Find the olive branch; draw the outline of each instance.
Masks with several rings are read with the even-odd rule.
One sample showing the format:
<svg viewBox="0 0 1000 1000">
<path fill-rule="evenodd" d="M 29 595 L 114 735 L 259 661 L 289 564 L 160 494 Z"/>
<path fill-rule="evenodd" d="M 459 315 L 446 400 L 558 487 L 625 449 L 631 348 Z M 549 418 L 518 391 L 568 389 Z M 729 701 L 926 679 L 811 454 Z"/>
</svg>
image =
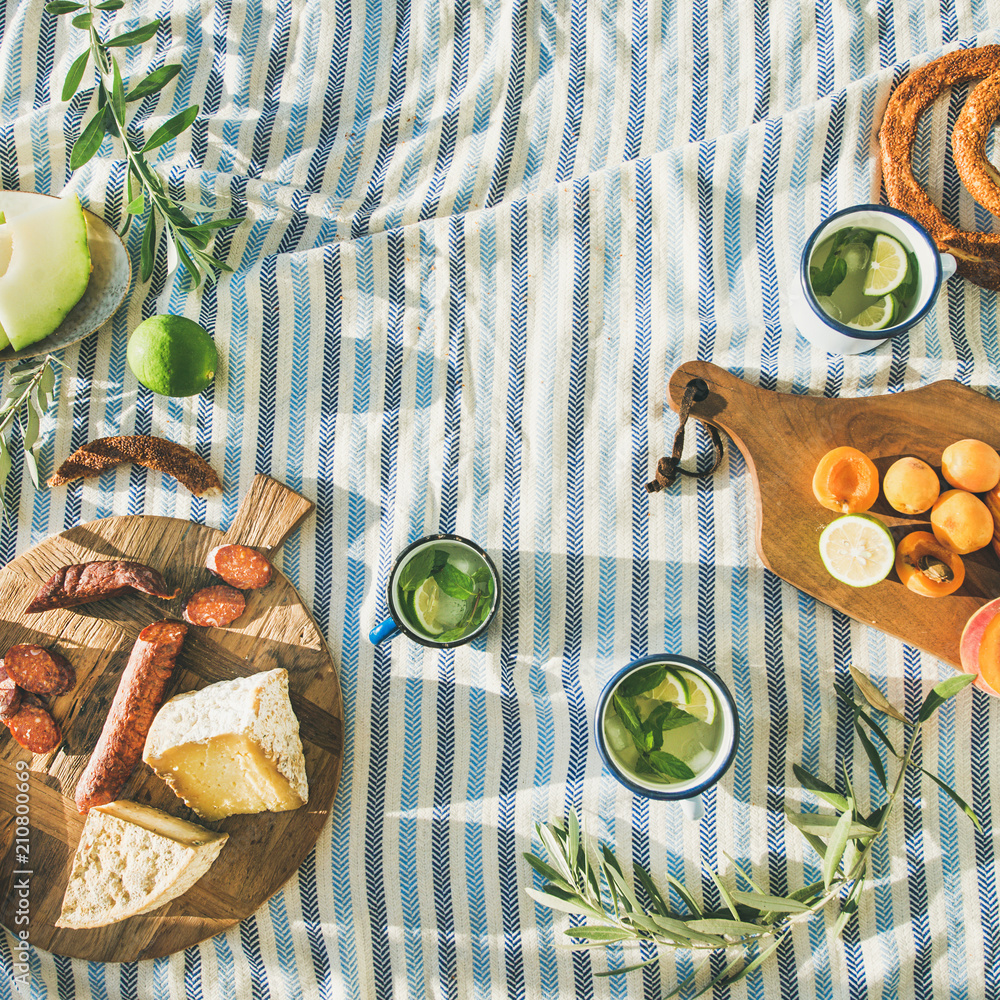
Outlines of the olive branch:
<svg viewBox="0 0 1000 1000">
<path fill-rule="evenodd" d="M 199 114 L 199 105 L 192 105 L 171 117 L 144 142 L 140 126 L 130 127 L 126 117 L 126 105 L 160 92 L 181 70 L 180 64 L 163 64 L 126 92 L 120 66 L 111 49 L 140 45 L 152 38 L 161 26 L 160 18 L 110 38 L 102 38 L 95 26 L 95 12 L 114 12 L 124 7 L 124 0 L 104 0 L 98 3 L 69 0 L 52 0 L 45 9 L 55 15 L 72 15 L 72 25 L 88 33 L 89 46 L 72 64 L 63 85 L 62 101 L 69 101 L 81 86 L 88 63 L 93 62 L 96 79 L 96 109 L 72 147 L 69 167 L 76 171 L 96 154 L 106 134 L 121 140 L 128 168 L 125 219 L 120 235 L 125 236 L 134 218 L 145 215 L 148 201 L 150 209 L 142 236 L 140 262 L 143 283 L 151 278 L 157 246 L 157 217 L 161 221 L 184 267 L 197 287 L 205 274 L 211 278 L 216 270 L 231 271 L 230 267 L 207 251 L 216 230 L 241 224 L 242 218 L 195 223 L 168 194 L 161 178 L 146 159 L 146 155 L 187 130 Z M 201 205 L 183 205 L 198 215 L 210 212 Z"/>
<path fill-rule="evenodd" d="M 703 996 L 717 984 L 732 984 L 748 976 L 778 948 L 798 923 L 810 920 L 837 899 L 842 903 L 832 932 L 838 936 L 856 913 L 869 876 L 872 848 L 885 829 L 903 788 L 904 777 L 919 743 L 922 724 L 946 701 L 975 680 L 973 675 L 958 673 L 930 689 L 913 724 L 885 698 L 870 679 L 853 666 L 849 670 L 868 706 L 837 688 L 836 695 L 850 706 L 854 727 L 879 783 L 888 795 L 884 804 L 867 814 L 860 808 L 845 766 L 843 793 L 796 764 L 792 771 L 803 787 L 834 808 L 835 814 L 787 813 L 789 819 L 820 857 L 822 879 L 784 896 L 769 894 L 736 861 L 730 860 L 751 891 L 730 889 L 717 871 L 708 871 L 721 897 L 723 909 L 706 912 L 683 882 L 669 875 L 664 876 L 687 912 L 676 912 L 644 868 L 634 864 L 634 876 L 649 902 L 642 902 L 611 848 L 601 843 L 599 863 L 594 864 L 574 811 L 564 820 L 536 825 L 536 831 L 548 857 L 548 862 L 529 852 L 523 856 L 546 884 L 526 888 L 527 895 L 543 906 L 586 919 L 565 929 L 573 949 L 602 947 L 612 943 L 650 943 L 656 947 L 711 952 L 739 947 L 743 950 L 693 996 Z M 900 752 L 867 706 L 902 724 L 909 733 Z M 979 819 L 957 793 L 932 773 L 919 766 L 921 773 L 932 779 L 981 830 Z M 692 985 L 711 958 L 710 954 L 663 999 L 675 996 Z M 875 743 L 879 743 L 900 763 L 892 785 Z M 643 961 L 595 975 L 614 977 L 659 961 L 659 953 Z"/>
<path fill-rule="evenodd" d="M 12 465 L 9 437 L 12 426 L 17 421 L 20 433 L 24 461 L 36 490 L 40 488 L 37 460 L 34 450 L 39 434 L 40 423 L 48 409 L 55 383 L 54 364 L 62 364 L 52 354 L 23 361 L 10 368 L 10 391 L 0 410 L 0 502 L 5 516 L 10 521 L 10 515 L 4 498 L 6 481 Z"/>
</svg>

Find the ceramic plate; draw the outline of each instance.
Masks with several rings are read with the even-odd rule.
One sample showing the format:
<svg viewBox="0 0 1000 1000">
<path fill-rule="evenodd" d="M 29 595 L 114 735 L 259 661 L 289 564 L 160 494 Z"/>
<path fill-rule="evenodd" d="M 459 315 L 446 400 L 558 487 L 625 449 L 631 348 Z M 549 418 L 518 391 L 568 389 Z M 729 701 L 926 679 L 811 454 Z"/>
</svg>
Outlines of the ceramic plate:
<svg viewBox="0 0 1000 1000">
<path fill-rule="evenodd" d="M 88 232 L 88 242 L 91 254 L 92 270 L 89 283 L 83 296 L 53 333 L 19 351 L 9 347 L 0 351 L 0 363 L 12 360 L 39 356 L 72 345 L 100 328 L 114 315 L 128 291 L 131 275 L 131 267 L 129 257 L 117 233 L 96 215 L 84 209 Z M 38 197 L 33 193 L 7 191 L 2 193 L 5 200 L 21 197 Z"/>
</svg>

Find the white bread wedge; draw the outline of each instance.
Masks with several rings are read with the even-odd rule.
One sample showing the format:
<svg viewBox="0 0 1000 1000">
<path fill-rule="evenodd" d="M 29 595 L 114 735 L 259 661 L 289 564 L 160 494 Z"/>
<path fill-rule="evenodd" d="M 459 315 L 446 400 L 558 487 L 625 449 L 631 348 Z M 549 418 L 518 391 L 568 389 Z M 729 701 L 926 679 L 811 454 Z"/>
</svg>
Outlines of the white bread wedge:
<svg viewBox="0 0 1000 1000">
<path fill-rule="evenodd" d="M 90 808 L 75 856 L 56 927 L 93 929 L 157 909 L 186 892 L 207 872 L 228 839 L 228 834 L 211 831 L 152 807 L 124 800 Z"/>
</svg>

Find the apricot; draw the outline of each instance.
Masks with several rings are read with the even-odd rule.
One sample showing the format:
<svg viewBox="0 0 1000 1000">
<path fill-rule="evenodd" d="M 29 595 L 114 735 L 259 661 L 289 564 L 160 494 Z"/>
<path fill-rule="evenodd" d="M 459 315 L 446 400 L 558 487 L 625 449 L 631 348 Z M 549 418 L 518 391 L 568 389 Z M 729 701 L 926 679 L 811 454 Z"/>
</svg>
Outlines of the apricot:
<svg viewBox="0 0 1000 1000">
<path fill-rule="evenodd" d="M 993 533 L 993 518 L 983 501 L 971 493 L 955 489 L 944 492 L 932 506 L 930 518 L 934 535 L 942 545 L 954 552 L 964 554 L 978 550 L 990 543 Z"/>
<path fill-rule="evenodd" d="M 907 534 L 899 542 L 896 549 L 895 570 L 901 582 L 910 590 L 923 596 L 938 597 L 950 595 L 961 587 L 965 576 L 965 568 L 961 557 L 943 546 L 931 532 L 915 531 Z"/>
<path fill-rule="evenodd" d="M 985 442 L 974 439 L 963 439 L 952 444 L 945 448 L 942 454 L 942 474 L 946 481 L 954 487 L 974 493 L 981 493 L 990 490 L 1000 482 L 1000 456 L 995 449 Z"/>
<path fill-rule="evenodd" d="M 899 459 L 890 466 L 883 478 L 882 488 L 887 501 L 896 510 L 905 514 L 920 514 L 930 509 L 939 496 L 940 486 L 937 474 L 929 464 L 913 456 L 907 456 Z"/>
<path fill-rule="evenodd" d="M 858 449 L 848 446 L 841 446 L 830 451 L 821 458 L 815 470 L 812 486 L 815 497 L 824 508 L 843 514 L 859 513 L 867 510 L 877 501 L 879 490 L 878 471 L 871 459 Z"/>
</svg>

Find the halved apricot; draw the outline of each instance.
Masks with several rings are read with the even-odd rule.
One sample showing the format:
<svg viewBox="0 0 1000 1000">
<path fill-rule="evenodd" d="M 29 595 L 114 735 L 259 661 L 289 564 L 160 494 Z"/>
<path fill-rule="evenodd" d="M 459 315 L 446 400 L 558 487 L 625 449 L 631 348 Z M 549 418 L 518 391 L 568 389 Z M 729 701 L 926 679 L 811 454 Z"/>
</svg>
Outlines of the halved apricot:
<svg viewBox="0 0 1000 1000">
<path fill-rule="evenodd" d="M 902 583 L 913 592 L 927 597 L 942 597 L 953 593 L 961 587 L 965 576 L 964 563 L 960 556 L 943 546 L 930 531 L 915 531 L 907 534 L 896 544 L 895 569 Z"/>
<path fill-rule="evenodd" d="M 956 553 L 965 554 L 975 551 L 989 544 L 993 535 L 993 518 L 985 503 L 973 494 L 962 490 L 955 489 L 944 492 L 933 505 L 930 517 L 933 533 L 945 547 Z"/>
<path fill-rule="evenodd" d="M 954 487 L 974 493 L 980 493 L 990 490 L 1000 482 L 1000 454 L 989 444 L 977 439 L 964 439 L 953 443 L 944 449 L 941 460 L 942 474 L 946 481 Z"/>
<path fill-rule="evenodd" d="M 867 510 L 877 501 L 879 490 L 878 470 L 869 457 L 859 450 L 850 446 L 841 446 L 830 451 L 821 458 L 815 470 L 812 485 L 815 497 L 824 508 L 843 514 L 859 513 Z"/>
</svg>

